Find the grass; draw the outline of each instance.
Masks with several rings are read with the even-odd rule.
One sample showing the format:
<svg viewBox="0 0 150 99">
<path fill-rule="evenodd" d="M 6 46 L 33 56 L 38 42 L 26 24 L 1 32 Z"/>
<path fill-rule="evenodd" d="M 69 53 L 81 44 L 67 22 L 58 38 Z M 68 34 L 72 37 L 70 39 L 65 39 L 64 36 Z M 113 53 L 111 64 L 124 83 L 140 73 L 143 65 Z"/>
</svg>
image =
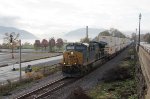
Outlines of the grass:
<svg viewBox="0 0 150 99">
<path fill-rule="evenodd" d="M 135 90 L 136 86 L 135 81 L 128 79 L 123 81 L 119 81 L 108 83 L 102 83 L 98 85 L 93 89 L 92 90 L 89 94 L 93 99 L 137 99 L 136 91 Z"/>
<path fill-rule="evenodd" d="M 33 79 L 28 79 L 30 78 L 26 79 L 23 79 L 20 83 L 19 81 L 15 82 L 12 83 L 12 82 L 8 80 L 8 84 L 0 86 L 0 98 L 3 96 L 7 96 L 11 95 L 11 91 L 16 90 L 22 88 L 27 88 L 25 87 L 32 83 Z"/>
<path fill-rule="evenodd" d="M 105 75 L 103 79 L 103 82 L 98 83 L 96 87 L 95 87 L 91 90 L 90 91 L 88 94 L 93 99 L 137 99 L 136 85 L 135 74 L 135 61 L 130 59 L 130 57 L 129 56 L 134 54 L 133 50 L 131 48 L 128 53 L 128 57 L 124 58 L 121 63 L 118 67 L 119 68 L 113 69 L 109 71 L 104 74 Z"/>
<path fill-rule="evenodd" d="M 41 66 L 31 66 L 33 72 L 42 72 L 42 73 L 47 75 L 47 73 L 50 74 L 48 73 L 53 73 L 61 70 L 61 67 L 57 64 L 50 66 L 49 65 Z M 24 67 L 20 70 L 25 71 L 25 68 L 28 68 L 26 67 Z M 19 71 L 19 68 L 17 68 L 16 71 Z"/>
</svg>

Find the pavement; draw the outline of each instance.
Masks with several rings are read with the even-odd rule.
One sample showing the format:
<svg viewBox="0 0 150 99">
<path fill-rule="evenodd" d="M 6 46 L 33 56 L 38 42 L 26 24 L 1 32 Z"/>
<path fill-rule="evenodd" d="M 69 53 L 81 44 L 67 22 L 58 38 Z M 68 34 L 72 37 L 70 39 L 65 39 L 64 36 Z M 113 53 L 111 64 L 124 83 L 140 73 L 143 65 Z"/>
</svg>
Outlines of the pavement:
<svg viewBox="0 0 150 99">
<path fill-rule="evenodd" d="M 16 69 L 19 68 L 19 64 L 11 64 L 5 67 L 1 67 L 0 70 L 0 83 L 6 82 L 6 80 L 11 79 L 19 78 L 19 71 L 12 71 L 12 68 L 15 67 Z M 21 64 L 21 67 L 25 67 L 29 65 L 44 65 L 42 64 L 47 65 L 45 64 L 51 65 L 56 64 L 61 62 L 62 56 L 62 55 L 54 57 L 44 59 L 36 60 L 28 62 L 25 62 Z M 24 75 L 25 74 L 22 70 L 22 75 Z"/>
<path fill-rule="evenodd" d="M 12 60 L 14 59 L 11 59 L 11 53 L 0 53 L 0 66 L 5 64 L 14 63 L 16 62 L 16 59 Z M 16 56 L 16 53 L 13 54 Z"/>
</svg>

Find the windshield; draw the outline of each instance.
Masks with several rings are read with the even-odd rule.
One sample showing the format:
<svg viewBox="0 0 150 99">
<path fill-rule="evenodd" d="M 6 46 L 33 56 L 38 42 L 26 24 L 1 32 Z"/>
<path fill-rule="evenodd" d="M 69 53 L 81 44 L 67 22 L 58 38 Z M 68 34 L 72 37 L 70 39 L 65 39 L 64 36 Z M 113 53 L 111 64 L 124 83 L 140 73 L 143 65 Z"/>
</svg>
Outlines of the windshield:
<svg viewBox="0 0 150 99">
<path fill-rule="evenodd" d="M 79 50 L 84 50 L 86 48 L 82 46 L 76 46 L 76 49 Z"/>
<path fill-rule="evenodd" d="M 73 46 L 67 46 L 66 49 L 69 50 L 74 50 L 76 48 Z"/>
</svg>

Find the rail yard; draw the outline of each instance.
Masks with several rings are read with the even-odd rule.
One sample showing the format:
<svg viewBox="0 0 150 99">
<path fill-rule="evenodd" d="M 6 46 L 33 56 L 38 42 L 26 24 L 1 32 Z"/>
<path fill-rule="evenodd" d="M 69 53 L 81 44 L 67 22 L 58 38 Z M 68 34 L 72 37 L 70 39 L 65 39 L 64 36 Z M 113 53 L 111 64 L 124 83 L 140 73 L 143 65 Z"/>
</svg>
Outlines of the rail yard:
<svg viewBox="0 0 150 99">
<path fill-rule="evenodd" d="M 43 86 L 38 87 L 34 87 L 34 89 L 30 88 L 33 89 L 29 91 L 29 90 L 24 93 L 18 95 L 17 93 L 16 95 L 12 97 L 18 99 L 32 99 L 30 98 L 39 99 L 54 99 L 52 98 L 59 99 L 65 99 L 70 95 L 73 90 L 77 88 L 77 86 L 81 86 L 84 90 L 90 89 L 92 85 L 93 86 L 102 79 L 105 72 L 113 68 L 116 68 L 118 63 L 119 65 L 120 63 L 120 61 L 126 57 L 127 57 L 127 53 L 129 49 L 130 48 L 127 48 L 120 54 L 111 60 L 102 64 L 102 62 L 101 61 L 97 61 L 94 65 L 96 66 L 100 66 L 100 67 L 94 70 L 88 74 L 84 77 L 74 78 L 66 78 L 60 74 L 62 77 L 61 79 L 61 77 L 48 83 L 43 85 Z M 100 65 L 101 63 L 101 67 Z M 107 69 L 106 67 L 107 65 Z M 51 79 L 50 77 L 49 79 Z M 68 91 L 69 89 L 69 93 Z"/>
<path fill-rule="evenodd" d="M 113 65 L 109 67 L 107 66 L 102 66 L 108 64 L 113 63 L 113 60 L 117 59 L 117 57 L 122 57 L 121 53 L 127 53 L 126 49 L 127 50 L 130 49 L 132 43 L 130 39 L 110 36 L 99 36 L 97 41 L 91 41 L 88 43 L 70 43 L 66 44 L 65 49 L 62 56 L 56 56 L 58 57 L 62 57 L 61 61 L 58 62 L 58 67 L 61 68 L 60 70 L 55 73 L 59 72 L 58 80 L 57 78 L 56 80 L 55 75 L 53 79 L 48 76 L 44 79 L 48 79 L 43 83 L 41 84 L 43 78 L 39 80 L 42 80 L 40 81 L 37 80 L 38 84 L 39 83 L 37 87 L 36 82 L 31 84 L 25 84 L 25 88 L 18 88 L 21 90 L 25 90 L 22 92 L 14 91 L 14 94 L 12 91 L 12 95 L 8 96 L 9 98 L 24 99 L 41 99 L 45 98 L 48 99 L 53 96 L 53 97 L 57 98 L 58 97 L 51 95 L 53 94 L 59 90 L 66 88 L 71 85 L 73 85 L 78 82 L 81 81 L 87 77 L 100 68 L 102 68 L 105 70 L 101 70 L 100 78 L 93 78 L 96 79 L 102 79 L 103 75 L 103 73 L 110 69 L 116 67 Z M 28 63 L 28 64 L 35 65 L 37 68 L 44 63 L 50 66 L 52 64 L 53 58 L 52 61 L 43 61 L 48 59 L 43 59 L 42 63 L 35 62 L 33 62 L 37 64 L 31 64 L 32 61 Z M 27 69 L 25 65 L 26 71 L 24 75 L 24 76 L 27 75 L 31 80 L 32 75 L 36 75 L 31 70 L 27 70 L 31 68 L 29 66 Z M 61 99 L 65 97 L 68 97 L 69 94 L 65 94 L 67 95 L 61 97 Z M 95 81 L 96 82 L 92 82 L 92 85 L 97 82 Z M 7 95 L 3 97 L 3 98 L 7 98 Z M 50 76 L 56 74 L 54 73 L 55 74 L 50 74 Z M 84 86 L 78 85 L 84 88 Z M 41 73 L 39 72 L 41 76 L 42 74 Z M 44 68 L 44 72 L 46 71 Z M 71 89 L 74 88 L 73 86 Z M 90 83 L 90 81 L 87 82 Z M 30 88 L 30 89 L 27 88 L 31 87 Z M 3 86 L 5 85 L 4 83 Z"/>
<path fill-rule="evenodd" d="M 96 39 L 84 42 L 71 42 L 65 43 L 63 51 L 59 52 L 53 53 L 46 52 L 46 47 L 44 52 L 36 52 L 27 52 L 22 54 L 27 60 L 18 61 L 18 59 L 16 59 L 14 64 L 10 64 L 4 65 L 0 67 L 0 77 L 1 75 L 0 84 L 0 98 L 7 99 L 73 99 L 89 99 L 101 97 L 100 99 L 114 98 L 119 99 L 125 98 L 142 99 L 149 98 L 149 94 L 145 93 L 150 92 L 149 87 L 150 83 L 150 71 L 149 66 L 150 58 L 150 45 L 145 42 L 141 43 L 140 46 L 136 44 L 135 40 L 131 40 L 131 38 L 126 37 L 120 32 L 119 36 L 105 35 L 101 35 L 103 32 L 97 36 L 96 35 Z M 85 40 L 88 39 L 88 25 L 86 28 L 86 36 Z M 2 57 L 2 64 L 4 59 L 7 64 L 7 57 Z M 8 54 L 4 53 L 0 54 L 2 56 L 7 56 L 12 54 Z M 30 56 L 34 57 L 34 60 L 29 60 Z M 104 31 L 105 34 L 110 32 Z M 101 86 L 101 90 L 99 90 L 99 86 Z M 117 88 L 122 88 L 121 90 Z"/>
<path fill-rule="evenodd" d="M 150 99 L 150 23 L 150 0 L 0 0 L 0 99 Z"/>
<path fill-rule="evenodd" d="M 46 52 L 28 52 L 24 54 L 30 58 L 34 53 L 37 59 L 22 61 L 22 63 L 16 62 L 12 65 L 7 64 L 7 65 L 1 67 L 0 69 L 2 73 L 0 75 L 1 76 L 5 75 L 6 77 L 1 80 L 1 92 L 0 96 L 5 99 L 73 99 L 78 97 L 80 99 L 91 99 L 95 97 L 104 97 L 101 99 L 114 98 L 128 98 L 130 97 L 134 99 L 138 98 L 142 98 L 149 97 L 149 94 L 146 95 L 146 90 L 148 91 L 150 78 L 149 75 L 150 71 L 149 70 L 149 57 L 150 49 L 149 44 L 145 43 L 141 43 L 138 47 L 134 41 L 130 39 L 124 36 L 120 37 L 120 33 L 119 36 L 111 36 L 99 35 L 94 39 L 90 41 L 86 42 L 80 42 L 66 43 L 64 47 L 63 53 L 57 53 L 53 56 L 52 56 Z M 106 89 L 103 96 L 97 93 L 101 92 L 94 91 L 93 87 L 97 85 L 96 89 L 100 86 L 106 87 L 106 88 L 112 84 L 116 84 L 115 81 L 119 83 L 118 87 L 129 86 L 133 87 L 133 89 L 128 87 L 128 89 L 122 88 L 121 92 L 114 88 L 113 86 L 107 90 Z M 86 38 L 88 38 L 88 27 L 86 27 Z M 112 93 L 109 95 L 104 95 L 109 93 L 109 90 L 112 90 Z M 105 81 L 111 81 L 111 83 L 105 83 Z M 140 83 L 136 83 L 136 78 L 137 80 Z M 18 73 L 22 71 L 22 75 Z M 42 57 L 42 59 L 37 57 L 37 56 Z M 112 77 L 108 78 L 110 74 Z M 137 87 L 138 92 L 135 91 Z M 0 54 L 3 56 L 6 54 Z M 26 54 L 32 54 L 29 56 Z M 21 70 L 20 70 L 19 66 L 21 66 Z M 142 76 L 135 76 L 140 75 Z M 116 79 L 122 79 L 120 80 Z"/>
</svg>

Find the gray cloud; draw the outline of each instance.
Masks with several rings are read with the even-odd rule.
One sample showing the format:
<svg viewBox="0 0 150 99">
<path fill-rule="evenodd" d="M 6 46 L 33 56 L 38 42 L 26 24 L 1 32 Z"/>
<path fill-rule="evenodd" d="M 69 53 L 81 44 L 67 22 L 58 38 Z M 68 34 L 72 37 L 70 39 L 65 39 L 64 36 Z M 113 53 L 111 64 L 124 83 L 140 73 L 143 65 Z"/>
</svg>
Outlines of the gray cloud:
<svg viewBox="0 0 150 99">
<path fill-rule="evenodd" d="M 104 28 L 108 28 L 112 27 L 117 28 L 120 30 L 135 30 L 136 27 L 138 27 L 138 15 L 140 11 L 142 14 L 142 22 L 141 29 L 149 29 L 150 26 L 150 22 L 149 18 L 150 16 L 149 11 L 150 13 L 149 5 L 150 1 L 148 0 L 143 0 L 142 2 L 139 0 L 85 0 L 79 0 L 81 1 L 73 0 L 0 0 L 0 14 L 4 16 L 0 16 L 0 25 L 4 26 L 15 27 L 23 29 L 31 32 L 34 34 L 39 35 L 41 36 L 38 37 L 42 37 L 41 35 L 45 35 L 52 33 L 61 33 L 69 31 L 73 29 L 81 28 L 87 26 L 85 25 L 89 25 L 89 27 Z"/>
<path fill-rule="evenodd" d="M 0 16 L 0 26 L 13 27 L 17 27 L 18 25 L 18 23 L 20 18 L 19 17 L 7 16 Z"/>
</svg>

